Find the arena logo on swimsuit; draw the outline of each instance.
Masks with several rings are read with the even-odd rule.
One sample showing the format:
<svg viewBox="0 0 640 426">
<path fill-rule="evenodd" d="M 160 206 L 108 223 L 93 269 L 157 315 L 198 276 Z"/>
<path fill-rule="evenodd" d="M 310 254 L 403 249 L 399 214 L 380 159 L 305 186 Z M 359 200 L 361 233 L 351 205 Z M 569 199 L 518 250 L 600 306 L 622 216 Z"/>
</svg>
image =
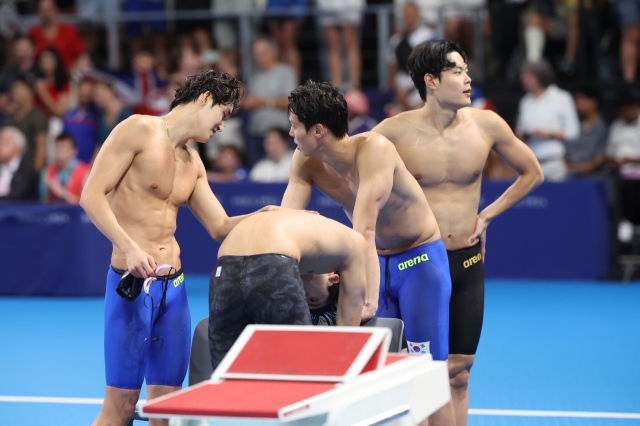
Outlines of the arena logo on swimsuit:
<svg viewBox="0 0 640 426">
<path fill-rule="evenodd" d="M 174 280 L 174 287 L 178 287 L 180 284 L 184 282 L 184 273 L 181 274 L 181 275 Z"/>
<path fill-rule="evenodd" d="M 464 269 L 465 268 L 467 268 L 478 262 L 482 259 L 482 255 L 481 254 L 477 254 L 477 255 L 463 262 Z"/>
<path fill-rule="evenodd" d="M 421 256 L 417 256 L 414 258 L 401 263 L 398 266 L 399 270 L 403 270 L 407 268 L 411 267 L 423 261 L 428 261 L 429 259 L 427 254 L 422 254 Z"/>
</svg>

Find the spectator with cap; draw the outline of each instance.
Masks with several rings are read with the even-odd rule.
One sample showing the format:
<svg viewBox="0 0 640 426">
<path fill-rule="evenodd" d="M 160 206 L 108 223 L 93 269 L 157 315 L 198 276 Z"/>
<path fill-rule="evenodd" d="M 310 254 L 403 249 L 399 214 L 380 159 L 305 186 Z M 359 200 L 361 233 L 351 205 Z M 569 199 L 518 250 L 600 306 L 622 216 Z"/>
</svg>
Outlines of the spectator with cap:
<svg viewBox="0 0 640 426">
<path fill-rule="evenodd" d="M 113 129 L 121 122 L 133 114 L 131 110 L 123 105 L 119 100 L 111 84 L 103 81 L 97 81 L 94 87 L 93 96 L 93 100 L 99 111 L 97 141 L 98 147 L 103 144 Z"/>
<path fill-rule="evenodd" d="M 24 201 L 37 199 L 37 189 L 38 175 L 30 159 L 25 155 L 26 143 L 26 139 L 24 135 L 18 128 L 9 126 L 0 129 L 0 201 Z"/>
<path fill-rule="evenodd" d="M 568 172 L 577 175 L 587 175 L 593 172 L 605 162 L 605 155 L 607 143 L 607 125 L 603 118 L 599 112 L 599 107 L 601 100 L 601 96 L 599 90 L 593 85 L 587 84 L 578 88 L 573 95 L 576 108 L 580 121 L 580 133 L 578 138 L 571 143 L 566 143 L 566 149 L 567 153 L 566 158 Z"/>
<path fill-rule="evenodd" d="M 298 78 L 292 67 L 278 61 L 277 47 L 272 40 L 265 38 L 260 38 L 253 42 L 253 57 L 258 70 L 248 81 L 247 94 L 242 101 L 243 108 L 249 112 L 248 137 L 246 145 L 249 165 L 252 165 L 262 157 L 262 142 L 265 132 L 273 127 L 287 128 L 290 126 L 288 114 L 288 96 L 298 85 Z"/>
<path fill-rule="evenodd" d="M 65 70 L 70 70 L 75 61 L 85 50 L 82 39 L 76 27 L 71 24 L 59 23 L 58 10 L 55 0 L 40 0 L 38 4 L 38 14 L 41 20 L 41 24 L 31 28 L 29 35 L 34 42 L 36 49 L 38 55 L 47 48 L 54 48 L 60 53 Z"/>
<path fill-rule="evenodd" d="M 414 47 L 423 42 L 435 39 L 435 32 L 430 28 L 423 24 L 418 6 L 414 2 L 409 2 L 403 5 L 402 14 L 402 28 L 390 38 L 387 44 L 387 60 L 390 86 L 395 96 L 395 102 L 399 107 L 401 111 L 418 108 L 424 104 L 407 70 L 407 64 L 409 56 Z"/>
<path fill-rule="evenodd" d="M 526 94 L 520 101 L 516 129 L 516 133 L 533 151 L 542 168 L 545 178 L 550 181 L 561 181 L 565 179 L 567 172 L 565 161 L 565 144 L 571 144 L 578 138 L 580 130 L 579 120 L 571 94 L 553 85 L 554 75 L 550 65 L 545 60 L 534 63 L 525 63 L 521 69 L 520 80 Z"/>
<path fill-rule="evenodd" d="M 35 95 L 32 86 L 23 79 L 17 78 L 13 83 L 11 93 L 12 104 L 12 109 L 11 113 L 5 116 L 2 123 L 3 126 L 12 126 L 17 128 L 26 136 L 26 142 L 25 155 L 29 160 L 33 162 L 34 166 L 38 171 L 42 169 L 46 162 L 48 123 L 46 116 L 35 106 Z"/>
<path fill-rule="evenodd" d="M 40 188 L 40 197 L 43 202 L 52 202 L 63 201 L 72 204 L 79 204 L 80 195 L 90 169 L 88 165 L 77 158 L 78 151 L 73 136 L 63 133 L 55 139 L 55 150 L 54 161 L 41 173 Z"/>
<path fill-rule="evenodd" d="M 365 94 L 359 90 L 353 90 L 346 93 L 344 97 L 347 104 L 348 118 L 348 132 L 349 136 L 369 131 L 373 129 L 378 124 L 376 120 L 368 116 L 369 110 L 369 101 Z"/>
<path fill-rule="evenodd" d="M 617 112 L 618 118 L 611 124 L 607 147 L 607 154 L 610 159 L 620 166 L 620 174 L 623 179 L 627 179 L 640 180 L 640 106 L 637 98 L 628 91 L 620 92 L 618 99 L 618 108 Z M 640 196 L 635 195 L 640 200 Z"/>
<path fill-rule="evenodd" d="M 69 134 L 74 138 L 78 152 L 78 159 L 87 163 L 91 163 L 96 149 L 98 128 L 99 113 L 92 101 L 94 82 L 85 78 L 78 83 L 77 91 L 78 105 L 65 114 L 63 118 L 63 131 Z"/>
<path fill-rule="evenodd" d="M 213 170 L 207 172 L 208 181 L 213 182 L 226 182 L 233 183 L 245 181 L 248 175 L 247 170 L 243 165 L 242 158 L 239 150 L 234 146 L 222 146 L 219 150 L 219 155 L 213 162 Z"/>
<path fill-rule="evenodd" d="M 290 165 L 293 156 L 293 152 L 289 147 L 289 141 L 288 132 L 281 128 L 273 128 L 266 132 L 263 145 L 264 145 L 265 157 L 257 162 L 250 171 L 249 178 L 251 181 L 263 183 L 275 183 L 279 182 L 284 183 L 288 182 Z"/>
</svg>

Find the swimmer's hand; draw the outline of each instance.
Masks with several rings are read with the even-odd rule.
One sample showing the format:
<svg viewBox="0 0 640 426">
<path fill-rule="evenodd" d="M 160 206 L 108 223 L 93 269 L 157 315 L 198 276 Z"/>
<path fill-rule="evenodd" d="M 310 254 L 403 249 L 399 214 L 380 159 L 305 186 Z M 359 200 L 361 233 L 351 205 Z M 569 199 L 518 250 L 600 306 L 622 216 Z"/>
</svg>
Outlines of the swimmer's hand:
<svg viewBox="0 0 640 426">
<path fill-rule="evenodd" d="M 125 251 L 127 270 L 136 277 L 144 279 L 155 276 L 155 270 L 157 266 L 152 256 L 149 255 L 138 247 L 126 252 Z"/>
<path fill-rule="evenodd" d="M 486 234 L 487 228 L 491 220 L 487 218 L 482 215 L 483 214 L 478 214 L 477 217 L 475 229 L 473 234 L 469 237 L 467 243 L 472 244 L 478 239 L 480 240 L 481 250 L 481 256 L 484 264 L 485 258 L 485 254 Z"/>
<path fill-rule="evenodd" d="M 361 323 L 369 320 L 374 317 L 377 311 L 377 306 L 374 306 L 370 304 L 365 304 L 363 307 L 362 315 L 361 319 Z"/>
</svg>

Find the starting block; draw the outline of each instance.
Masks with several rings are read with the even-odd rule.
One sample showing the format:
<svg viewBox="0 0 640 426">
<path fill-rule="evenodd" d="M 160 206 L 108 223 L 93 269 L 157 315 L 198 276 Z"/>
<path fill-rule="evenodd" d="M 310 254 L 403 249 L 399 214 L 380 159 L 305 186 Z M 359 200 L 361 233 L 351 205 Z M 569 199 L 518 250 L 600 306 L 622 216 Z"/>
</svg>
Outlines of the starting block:
<svg viewBox="0 0 640 426">
<path fill-rule="evenodd" d="M 221 426 L 352 426 L 363 426 L 383 424 L 398 426 L 416 425 L 447 403 L 450 397 L 448 372 L 446 362 L 432 360 L 431 355 L 388 355 L 387 350 L 391 333 L 389 329 L 378 328 L 250 325 L 243 332 L 213 374 L 210 380 L 147 402 L 139 410 L 142 417 L 170 418 L 170 426 L 204 425 Z"/>
</svg>

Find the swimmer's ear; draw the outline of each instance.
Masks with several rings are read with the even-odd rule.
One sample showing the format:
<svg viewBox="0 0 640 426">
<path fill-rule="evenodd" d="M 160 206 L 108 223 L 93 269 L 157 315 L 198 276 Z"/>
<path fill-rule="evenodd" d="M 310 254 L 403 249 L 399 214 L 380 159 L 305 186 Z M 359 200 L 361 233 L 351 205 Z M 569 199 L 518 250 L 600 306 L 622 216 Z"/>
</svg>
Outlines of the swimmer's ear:
<svg viewBox="0 0 640 426">
<path fill-rule="evenodd" d="M 339 275 L 335 273 L 330 273 L 332 274 L 329 274 L 328 280 L 331 284 L 335 284 L 340 282 L 340 277 Z"/>
<path fill-rule="evenodd" d="M 320 124 L 316 124 L 314 127 L 314 135 L 317 137 L 321 137 L 325 132 L 326 134 L 326 129 L 324 125 Z"/>
<path fill-rule="evenodd" d="M 438 85 L 436 82 L 437 80 L 439 83 L 439 78 L 438 78 L 432 74 L 428 73 L 424 75 L 424 80 L 426 87 L 427 88 L 432 89 L 436 89 Z"/>
<path fill-rule="evenodd" d="M 207 91 L 207 92 L 202 93 L 201 98 L 202 106 L 208 105 L 207 104 L 209 99 L 213 97 L 212 96 L 211 92 Z"/>
</svg>

